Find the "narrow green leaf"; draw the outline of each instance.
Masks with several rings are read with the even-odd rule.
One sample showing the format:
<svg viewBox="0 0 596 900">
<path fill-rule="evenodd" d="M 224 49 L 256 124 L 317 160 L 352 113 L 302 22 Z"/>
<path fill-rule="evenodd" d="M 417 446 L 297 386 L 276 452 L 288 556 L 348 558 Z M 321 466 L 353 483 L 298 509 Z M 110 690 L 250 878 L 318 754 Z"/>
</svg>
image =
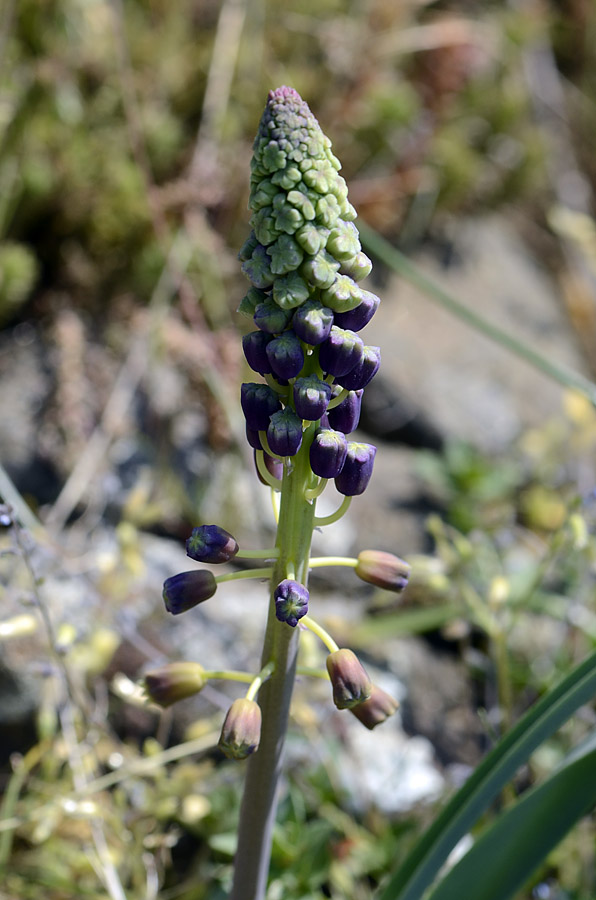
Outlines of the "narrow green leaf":
<svg viewBox="0 0 596 900">
<path fill-rule="evenodd" d="M 452 850 L 473 825 L 519 768 L 537 747 L 567 721 L 575 711 L 591 699 L 596 692 L 596 653 L 593 653 L 559 684 L 530 709 L 520 721 L 492 750 L 447 805 L 382 891 L 378 900 L 419 900 L 433 881 Z"/>
<path fill-rule="evenodd" d="M 461 606 L 453 604 L 447 604 L 415 610 L 407 610 L 391 615 L 382 614 L 367 619 L 358 625 L 350 627 L 350 641 L 359 645 L 366 645 L 375 640 L 388 639 L 397 636 L 424 633 L 438 628 L 461 615 Z"/>
<path fill-rule="evenodd" d="M 482 900 L 507 900 L 524 885 L 540 863 L 559 842 L 574 824 L 596 804 L 596 752 L 592 744 L 592 749 L 579 756 L 574 752 L 564 766 L 542 784 L 530 790 L 510 809 L 501 815 L 445 877 L 431 894 L 429 900 L 451 900 L 455 897 L 482 896 Z"/>
</svg>

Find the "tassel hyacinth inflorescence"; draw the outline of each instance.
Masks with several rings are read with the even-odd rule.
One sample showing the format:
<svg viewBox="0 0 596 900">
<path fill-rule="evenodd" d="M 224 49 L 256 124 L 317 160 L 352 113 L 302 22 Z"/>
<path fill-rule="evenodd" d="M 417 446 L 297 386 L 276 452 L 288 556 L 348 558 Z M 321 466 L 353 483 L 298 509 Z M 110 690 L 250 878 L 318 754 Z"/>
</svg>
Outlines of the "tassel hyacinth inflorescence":
<svg viewBox="0 0 596 900">
<path fill-rule="evenodd" d="M 383 589 L 401 593 L 408 580 L 409 565 L 389 552 L 363 551 L 357 559 L 339 557 L 312 559 L 309 554 L 313 528 L 335 522 L 347 509 L 351 498 L 364 492 L 371 477 L 377 447 L 352 439 L 358 426 L 363 392 L 381 366 L 380 348 L 366 344 L 361 333 L 379 307 L 379 297 L 360 286 L 373 267 L 362 249 L 340 164 L 313 114 L 294 88 L 282 87 L 270 92 L 254 143 L 250 187 L 251 233 L 239 254 L 243 272 L 252 283 L 238 309 L 254 326 L 241 340 L 246 361 L 259 379 L 241 384 L 240 401 L 260 480 L 281 494 L 276 546 L 262 552 L 241 550 L 232 534 L 215 524 L 194 527 L 186 545 L 189 558 L 210 565 L 261 557 L 269 566 L 216 575 L 209 570 L 185 572 L 166 579 L 163 595 L 167 610 L 177 616 L 213 596 L 220 582 L 250 577 L 269 577 L 271 586 L 269 619 L 261 673 L 208 673 L 195 663 L 172 664 L 147 675 L 146 690 L 150 698 L 165 705 L 197 692 L 210 677 L 228 677 L 251 682 L 246 696 L 234 702 L 223 725 L 220 747 L 229 756 L 240 759 L 256 753 L 260 742 L 266 744 L 265 754 L 279 754 L 288 717 L 270 724 L 255 698 L 265 682 L 276 697 L 269 706 L 276 716 L 289 699 L 294 675 L 286 650 L 304 628 L 312 630 L 327 648 L 326 669 L 336 707 L 349 710 L 368 728 L 376 727 L 394 712 L 398 704 L 372 683 L 353 651 L 339 648 L 330 635 L 309 615 L 308 569 L 323 565 L 350 565 L 360 579 Z M 317 499 L 331 479 L 342 500 L 336 513 L 320 519 L 315 516 Z M 260 791 L 260 773 L 251 790 Z"/>
<path fill-rule="evenodd" d="M 247 361 L 252 370 L 268 378 L 272 393 L 265 398 L 254 383 L 243 385 L 243 409 L 250 429 L 260 417 L 269 447 L 278 456 L 292 457 L 303 443 L 297 439 L 296 426 L 311 431 L 309 446 L 332 423 L 328 416 L 335 410 L 333 429 L 347 434 L 357 428 L 362 388 L 371 381 L 380 365 L 380 348 L 365 345 L 359 333 L 377 309 L 380 299 L 358 284 L 371 272 L 372 264 L 362 251 L 355 221 L 357 212 L 349 202 L 346 183 L 339 173 L 340 164 L 311 110 L 294 89 L 285 86 L 271 92 L 253 146 L 250 201 L 252 231 L 240 253 L 242 270 L 252 283 L 238 310 L 251 319 L 257 328 L 242 340 Z M 331 477 L 338 478 L 346 461 L 350 471 L 335 484 L 343 495 L 362 494 L 372 473 L 374 450 L 370 445 L 359 445 L 361 451 L 336 455 Z M 330 466 L 314 464 L 313 474 L 330 471 Z M 279 405 L 295 415 L 278 416 Z M 263 444 L 255 449 L 269 452 Z M 339 409 L 347 401 L 344 413 Z"/>
</svg>

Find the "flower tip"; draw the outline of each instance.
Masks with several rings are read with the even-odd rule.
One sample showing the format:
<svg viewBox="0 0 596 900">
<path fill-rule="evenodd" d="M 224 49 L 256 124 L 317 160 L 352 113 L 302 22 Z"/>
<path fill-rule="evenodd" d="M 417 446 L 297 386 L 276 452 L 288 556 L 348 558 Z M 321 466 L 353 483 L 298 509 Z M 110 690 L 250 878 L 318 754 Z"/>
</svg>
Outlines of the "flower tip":
<svg viewBox="0 0 596 900">
<path fill-rule="evenodd" d="M 367 728 L 371 730 L 385 721 L 396 712 L 399 707 L 399 702 L 390 695 L 373 683 L 370 696 L 367 700 L 350 708 L 350 712 Z"/>
<path fill-rule="evenodd" d="M 300 618 L 308 613 L 309 592 L 306 587 L 293 580 L 285 579 L 276 588 L 274 592 L 275 611 L 277 619 L 281 622 L 284 622 L 293 627 L 297 625 Z"/>
<path fill-rule="evenodd" d="M 333 690 L 333 701 L 338 709 L 349 709 L 368 700 L 372 691 L 372 684 L 368 675 L 354 652 L 344 648 L 330 653 L 327 658 L 326 664 Z"/>
<path fill-rule="evenodd" d="M 190 558 L 203 563 L 216 564 L 228 562 L 237 554 L 239 547 L 234 537 L 228 532 L 219 526 L 215 525 L 204 525 L 193 528 L 192 532 L 186 543 L 186 552 Z"/>
<path fill-rule="evenodd" d="M 146 673 L 144 680 L 145 692 L 150 700 L 163 707 L 167 707 L 181 700 L 194 695 L 201 691 L 206 683 L 203 667 L 197 663 L 191 662 L 174 662 Z"/>
<path fill-rule="evenodd" d="M 244 759 L 256 751 L 259 747 L 261 728 L 261 711 L 257 702 L 246 698 L 241 698 L 234 701 L 229 709 L 224 721 L 218 744 L 219 748 L 227 757 L 235 759 Z"/>
<path fill-rule="evenodd" d="M 366 582 L 381 588 L 398 593 L 402 592 L 408 583 L 411 568 L 409 564 L 395 555 L 386 552 L 374 550 L 364 550 L 358 556 L 355 571 L 356 575 Z"/>
</svg>

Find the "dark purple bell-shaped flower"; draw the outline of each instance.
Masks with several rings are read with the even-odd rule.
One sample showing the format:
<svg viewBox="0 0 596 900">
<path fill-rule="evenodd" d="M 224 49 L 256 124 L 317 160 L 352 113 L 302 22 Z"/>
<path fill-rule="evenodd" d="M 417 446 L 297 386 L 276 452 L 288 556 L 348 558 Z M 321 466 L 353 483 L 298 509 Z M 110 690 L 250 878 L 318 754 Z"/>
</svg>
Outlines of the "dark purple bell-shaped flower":
<svg viewBox="0 0 596 900">
<path fill-rule="evenodd" d="M 393 554 L 384 551 L 372 550 L 366 550 L 360 552 L 357 558 L 357 563 L 354 573 L 364 581 L 389 591 L 401 593 L 407 585 L 411 569 L 408 563 Z"/>
<path fill-rule="evenodd" d="M 237 554 L 239 547 L 234 537 L 218 525 L 203 525 L 194 528 L 186 542 L 186 553 L 191 558 L 202 563 L 217 564 L 227 562 Z"/>
<path fill-rule="evenodd" d="M 262 375 L 268 374 L 272 372 L 272 368 L 266 353 L 266 346 L 272 340 L 272 336 L 262 331 L 255 331 L 243 336 L 242 341 L 243 349 L 245 357 L 249 365 L 253 370 Z"/>
<path fill-rule="evenodd" d="M 272 415 L 267 430 L 267 441 L 272 452 L 280 456 L 294 456 L 301 446 L 303 434 L 302 427 L 302 421 L 289 406 Z"/>
<path fill-rule="evenodd" d="M 334 314 L 332 310 L 321 305 L 318 301 L 308 300 L 297 309 L 292 320 L 292 327 L 295 333 L 301 340 L 310 345 L 319 345 L 328 338 L 334 321 Z"/>
<path fill-rule="evenodd" d="M 208 679 L 204 675 L 204 668 L 198 663 L 187 661 L 180 661 L 167 664 L 146 673 L 144 680 L 145 692 L 150 700 L 163 707 L 167 707 L 181 700 L 199 693 L 207 683 Z"/>
<path fill-rule="evenodd" d="M 356 366 L 362 357 L 364 345 L 360 337 L 353 332 L 333 326 L 329 336 L 319 347 L 319 364 L 324 371 L 336 377 L 343 376 Z"/>
<path fill-rule="evenodd" d="M 360 416 L 363 390 L 349 392 L 341 403 L 332 409 L 327 411 L 327 416 L 329 427 L 341 431 L 345 434 L 349 434 L 357 428 Z"/>
<path fill-rule="evenodd" d="M 361 390 L 368 385 L 379 369 L 381 360 L 380 349 L 379 347 L 365 345 L 363 355 L 361 359 L 352 370 L 345 375 L 336 377 L 337 383 L 343 387 L 351 391 Z"/>
<path fill-rule="evenodd" d="M 306 587 L 295 581 L 288 579 L 284 579 L 276 588 L 274 592 L 275 611 L 277 619 L 282 622 L 285 622 L 292 627 L 296 626 L 300 618 L 308 613 L 309 592 Z"/>
<path fill-rule="evenodd" d="M 371 690 L 371 694 L 368 699 L 350 708 L 350 712 L 367 728 L 371 730 L 385 721 L 399 709 L 399 702 L 379 687 L 373 684 Z"/>
<path fill-rule="evenodd" d="M 293 386 L 293 394 L 296 413 L 300 418 L 311 421 L 318 421 L 325 412 L 331 396 L 331 386 L 314 375 L 310 375 L 296 379 Z"/>
<path fill-rule="evenodd" d="M 253 319 L 255 323 L 260 330 L 269 334 L 277 334 L 283 332 L 287 327 L 292 316 L 292 312 L 280 308 L 271 298 L 255 306 L 256 307 Z"/>
<path fill-rule="evenodd" d="M 255 450 L 263 450 L 259 435 L 258 431 L 250 428 L 246 424 L 246 434 L 247 440 L 250 446 Z"/>
<path fill-rule="evenodd" d="M 376 450 L 374 445 L 356 442 L 348 442 L 346 459 L 341 472 L 335 479 L 336 490 L 347 496 L 353 496 L 363 494 L 371 478 Z"/>
<path fill-rule="evenodd" d="M 226 715 L 218 743 L 219 749 L 228 757 L 234 759 L 244 759 L 256 751 L 260 741 L 262 717 L 260 708 L 257 702 L 244 697 L 236 699 L 232 704 Z"/>
<path fill-rule="evenodd" d="M 243 383 L 241 387 L 241 404 L 248 427 L 257 431 L 267 429 L 271 415 L 281 409 L 281 404 L 275 391 L 267 385 L 255 383 Z"/>
<path fill-rule="evenodd" d="M 271 456 L 265 452 L 263 452 L 263 458 L 266 468 L 272 477 L 281 480 L 283 475 L 283 461 Z M 262 476 L 256 463 L 256 455 L 257 451 L 255 450 L 254 456 L 255 460 L 255 467 L 257 475 L 262 484 L 269 486 Z"/>
<path fill-rule="evenodd" d="M 380 301 L 379 297 L 371 292 L 366 291 L 362 291 L 363 296 L 359 305 L 352 309 L 342 313 L 334 313 L 334 319 L 335 323 L 338 327 L 356 332 L 360 331 L 371 320 L 379 305 Z"/>
<path fill-rule="evenodd" d="M 163 598 L 167 611 L 175 615 L 181 614 L 208 599 L 215 594 L 217 587 L 214 575 L 211 571 L 205 569 L 179 573 L 165 580 L 163 587 Z"/>
<path fill-rule="evenodd" d="M 340 649 L 329 654 L 326 660 L 326 664 L 333 690 L 333 699 L 337 709 L 349 709 L 365 701 L 372 695 L 372 684 L 368 675 L 355 654 L 350 649 Z"/>
<path fill-rule="evenodd" d="M 336 478 L 341 472 L 346 459 L 348 443 L 345 436 L 342 432 L 329 429 L 319 429 L 316 434 L 309 450 L 310 465 L 315 475 L 327 479 Z"/>
<path fill-rule="evenodd" d="M 288 330 L 276 337 L 267 345 L 266 352 L 274 374 L 282 379 L 288 379 L 296 377 L 300 372 L 304 364 L 304 352 L 301 342 L 293 331 Z"/>
</svg>

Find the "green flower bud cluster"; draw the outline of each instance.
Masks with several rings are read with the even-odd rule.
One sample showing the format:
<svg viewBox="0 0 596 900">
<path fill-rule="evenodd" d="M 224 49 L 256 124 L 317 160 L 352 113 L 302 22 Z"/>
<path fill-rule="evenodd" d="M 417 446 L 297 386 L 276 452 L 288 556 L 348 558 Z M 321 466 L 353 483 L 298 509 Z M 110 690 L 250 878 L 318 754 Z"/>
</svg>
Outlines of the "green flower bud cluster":
<svg viewBox="0 0 596 900">
<path fill-rule="evenodd" d="M 380 348 L 365 346 L 358 333 L 376 312 L 379 299 L 358 285 L 371 271 L 372 264 L 362 251 L 344 178 L 339 174 L 340 164 L 312 112 L 294 89 L 285 86 L 270 92 L 253 147 L 250 200 L 252 232 L 239 254 L 243 271 L 252 283 L 238 310 L 253 320 L 259 330 L 246 335 L 242 343 L 249 366 L 269 381 L 269 395 L 257 384 L 249 383 L 242 386 L 242 406 L 246 419 L 248 440 L 253 448 L 264 453 L 264 465 L 270 468 L 269 459 L 295 457 L 303 443 L 302 431 L 308 432 L 307 446 L 318 433 L 322 440 L 314 442 L 311 463 L 314 476 L 334 478 L 337 490 L 346 496 L 363 493 L 372 474 L 375 447 L 346 440 L 344 436 L 357 427 L 362 391 L 380 368 Z M 336 433 L 343 439 L 342 453 L 330 451 L 326 446 Z M 268 479 L 260 465 L 261 478 Z"/>
<path fill-rule="evenodd" d="M 254 231 L 242 251 L 243 269 L 257 288 L 268 288 L 275 282 L 274 299 L 283 308 L 294 308 L 310 295 L 310 285 L 327 290 L 335 283 L 341 260 L 358 269 L 357 256 L 361 252 L 356 229 L 349 225 L 357 216 L 348 200 L 345 180 L 339 175 L 340 163 L 331 151 L 331 141 L 323 134 L 315 117 L 296 91 L 287 86 L 271 92 L 254 142 L 249 206 L 253 213 L 251 223 Z"/>
<path fill-rule="evenodd" d="M 270 93 L 253 147 L 250 200 L 252 233 L 239 254 L 244 272 L 257 289 L 267 291 L 281 309 L 294 309 L 310 298 L 318 297 L 326 307 L 341 313 L 353 308 L 361 302 L 363 294 L 356 283 L 370 273 L 371 263 L 362 252 L 357 230 L 353 224 L 357 212 L 348 200 L 347 183 L 339 173 L 340 163 L 331 150 L 331 142 L 324 134 L 308 106 L 294 89 L 284 86 Z M 250 315 L 254 313 L 255 294 L 250 292 L 242 309 Z"/>
</svg>

